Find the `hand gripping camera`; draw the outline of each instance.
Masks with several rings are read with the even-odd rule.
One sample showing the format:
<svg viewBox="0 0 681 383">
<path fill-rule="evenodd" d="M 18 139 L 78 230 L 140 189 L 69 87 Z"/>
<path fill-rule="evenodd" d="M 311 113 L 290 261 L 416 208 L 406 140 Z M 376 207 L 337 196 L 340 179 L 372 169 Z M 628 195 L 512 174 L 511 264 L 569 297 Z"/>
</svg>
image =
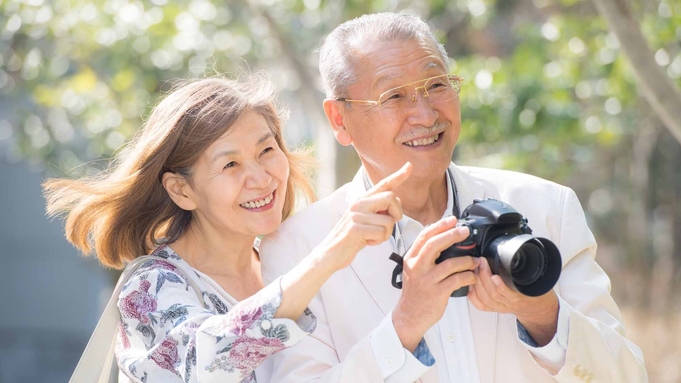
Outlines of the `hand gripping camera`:
<svg viewBox="0 0 681 383">
<path fill-rule="evenodd" d="M 494 199 L 476 200 L 463 211 L 457 226 L 468 226 L 471 234 L 467 239 L 442 251 L 435 263 L 439 263 L 449 258 L 463 256 L 486 257 L 493 273 L 500 275 L 507 286 L 527 296 L 540 296 L 550 291 L 557 282 L 561 272 L 562 262 L 559 250 L 550 240 L 533 236 L 527 220 L 510 205 Z M 453 292 L 451 297 L 462 297 L 468 294 L 468 285 Z"/>
<path fill-rule="evenodd" d="M 562 262 L 559 250 L 550 240 L 533 236 L 527 220 L 510 205 L 494 199 L 476 200 L 463 211 L 457 226 L 468 226 L 470 234 L 467 239 L 444 250 L 436 260 L 436 264 L 453 257 L 465 256 L 486 257 L 493 273 L 500 275 L 507 286 L 527 296 L 540 296 L 550 291 L 557 282 L 561 272 Z M 401 288 L 402 258 L 394 252 L 389 258 L 398 264 L 392 274 L 392 285 L 397 288 Z M 451 297 L 462 297 L 468 295 L 468 285 L 453 292 Z"/>
</svg>

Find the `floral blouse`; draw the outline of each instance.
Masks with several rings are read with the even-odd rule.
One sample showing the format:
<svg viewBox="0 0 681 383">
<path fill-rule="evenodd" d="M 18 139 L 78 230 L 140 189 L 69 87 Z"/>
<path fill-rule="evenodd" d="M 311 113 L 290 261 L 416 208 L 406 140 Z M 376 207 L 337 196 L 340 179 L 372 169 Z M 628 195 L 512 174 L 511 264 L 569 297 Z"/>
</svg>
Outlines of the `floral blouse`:
<svg viewBox="0 0 681 383">
<path fill-rule="evenodd" d="M 134 382 L 221 382 L 256 382 L 255 370 L 266 357 L 297 343 L 314 330 L 317 320 L 308 308 L 298 321 L 273 317 L 281 302 L 282 296 L 279 278 L 253 296 L 238 303 L 231 297 L 208 276 L 194 269 L 185 262 L 165 244 L 152 253 L 157 258 L 144 262 L 125 284 L 119 297 L 118 305 L 121 315 L 116 347 L 116 354 L 120 370 Z M 199 301 L 196 293 L 186 279 L 190 275 L 200 289 L 203 301 Z M 170 259 L 180 266 L 180 270 L 163 259 Z"/>
</svg>

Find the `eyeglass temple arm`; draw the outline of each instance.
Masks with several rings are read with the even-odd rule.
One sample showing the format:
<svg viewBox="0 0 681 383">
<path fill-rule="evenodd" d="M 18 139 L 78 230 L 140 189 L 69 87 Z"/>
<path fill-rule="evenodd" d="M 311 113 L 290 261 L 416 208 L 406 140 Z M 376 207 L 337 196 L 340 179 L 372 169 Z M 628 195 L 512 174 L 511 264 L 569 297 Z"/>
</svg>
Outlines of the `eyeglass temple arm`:
<svg viewBox="0 0 681 383">
<path fill-rule="evenodd" d="M 379 102 L 374 100 L 358 100 L 343 98 L 336 98 L 335 101 L 345 102 L 366 103 L 372 104 L 376 105 L 380 103 Z"/>
</svg>

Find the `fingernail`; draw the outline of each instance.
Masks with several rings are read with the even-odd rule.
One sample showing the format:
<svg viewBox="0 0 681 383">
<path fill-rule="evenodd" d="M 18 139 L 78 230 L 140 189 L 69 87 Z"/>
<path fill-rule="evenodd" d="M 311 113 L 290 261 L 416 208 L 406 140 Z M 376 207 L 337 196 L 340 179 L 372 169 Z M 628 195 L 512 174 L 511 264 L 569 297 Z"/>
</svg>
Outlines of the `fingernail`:
<svg viewBox="0 0 681 383">
<path fill-rule="evenodd" d="M 501 286 L 502 282 L 500 279 L 501 278 L 496 277 L 498 278 L 492 278 L 493 283 L 497 286 Z"/>
</svg>

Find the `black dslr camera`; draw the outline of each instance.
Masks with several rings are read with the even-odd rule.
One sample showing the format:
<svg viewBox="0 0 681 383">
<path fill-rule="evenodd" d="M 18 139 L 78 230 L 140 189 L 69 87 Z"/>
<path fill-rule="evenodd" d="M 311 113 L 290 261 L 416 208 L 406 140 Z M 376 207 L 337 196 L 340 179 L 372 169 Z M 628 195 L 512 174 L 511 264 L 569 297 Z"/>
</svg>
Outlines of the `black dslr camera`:
<svg viewBox="0 0 681 383">
<path fill-rule="evenodd" d="M 550 240 L 533 236 L 527 220 L 511 206 L 495 199 L 476 200 L 464 210 L 457 226 L 468 226 L 471 235 L 465 240 L 450 247 L 442 252 L 435 262 L 439 263 L 453 257 L 463 256 L 486 257 L 493 273 L 501 276 L 507 286 L 527 296 L 540 296 L 551 290 L 558 280 L 561 272 L 562 262 L 559 250 Z M 452 297 L 462 297 L 468 294 L 468 285 L 452 292 Z"/>
</svg>

